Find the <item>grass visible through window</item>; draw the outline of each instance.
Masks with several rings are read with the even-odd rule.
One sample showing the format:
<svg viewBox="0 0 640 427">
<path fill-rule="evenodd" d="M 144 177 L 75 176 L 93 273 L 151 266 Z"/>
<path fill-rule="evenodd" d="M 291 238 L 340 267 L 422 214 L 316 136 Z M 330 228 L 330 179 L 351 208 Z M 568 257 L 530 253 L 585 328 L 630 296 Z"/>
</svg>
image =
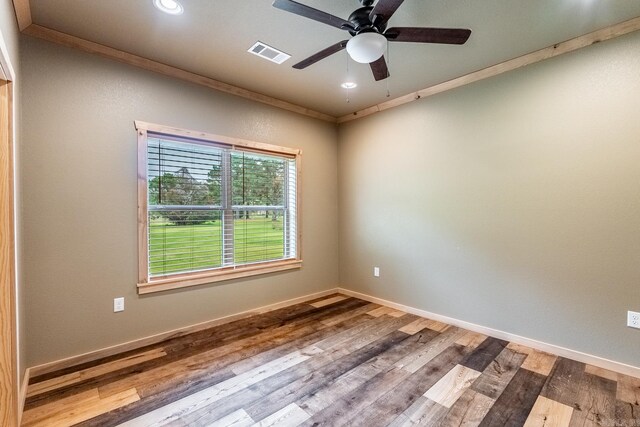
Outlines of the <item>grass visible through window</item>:
<svg viewBox="0 0 640 427">
<path fill-rule="evenodd" d="M 222 220 L 199 221 L 186 225 L 177 225 L 162 217 L 151 217 L 149 223 L 149 271 L 152 276 L 222 267 L 223 253 L 222 240 Z M 234 263 L 241 264 L 279 259 L 284 257 L 284 239 L 283 220 L 280 214 L 276 220 L 262 212 L 242 219 L 236 218 L 234 222 Z"/>
</svg>

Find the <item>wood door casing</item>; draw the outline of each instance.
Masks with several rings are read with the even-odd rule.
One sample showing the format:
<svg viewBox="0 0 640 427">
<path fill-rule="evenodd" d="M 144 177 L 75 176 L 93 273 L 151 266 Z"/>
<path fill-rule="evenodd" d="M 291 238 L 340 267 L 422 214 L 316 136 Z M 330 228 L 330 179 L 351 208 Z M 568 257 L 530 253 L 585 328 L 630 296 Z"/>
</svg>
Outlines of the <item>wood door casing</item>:
<svg viewBox="0 0 640 427">
<path fill-rule="evenodd" d="M 12 128 L 11 119 L 12 88 L 10 82 L 0 80 L 0 425 L 9 427 L 17 425 L 18 412 L 17 407 L 17 368 L 15 290 L 15 258 L 13 168 Z"/>
</svg>

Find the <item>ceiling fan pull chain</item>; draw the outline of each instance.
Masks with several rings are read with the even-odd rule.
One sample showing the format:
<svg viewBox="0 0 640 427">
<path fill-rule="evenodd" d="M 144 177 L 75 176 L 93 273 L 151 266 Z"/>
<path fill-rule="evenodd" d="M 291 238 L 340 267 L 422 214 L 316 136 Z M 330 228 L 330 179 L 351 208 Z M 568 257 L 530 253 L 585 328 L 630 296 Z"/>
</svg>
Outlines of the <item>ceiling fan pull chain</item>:
<svg viewBox="0 0 640 427">
<path fill-rule="evenodd" d="M 388 77 L 389 73 L 387 70 L 387 78 L 385 79 L 386 85 L 386 97 L 388 98 L 390 97 L 389 82 L 390 79 Z M 386 54 L 387 58 L 388 67 L 392 66 L 391 65 L 391 60 L 389 50 L 389 41 L 387 38 L 387 56 Z"/>
<path fill-rule="evenodd" d="M 346 66 L 347 78 L 348 80 L 350 76 L 349 73 L 349 57 L 348 52 L 345 56 L 346 60 Z"/>
<path fill-rule="evenodd" d="M 349 56 L 350 55 L 346 54 L 346 73 L 347 77 L 346 81 L 349 82 L 351 81 L 350 77 L 349 68 Z M 349 90 L 350 90 L 348 86 L 346 88 L 346 103 L 350 103 L 350 99 L 349 94 L 350 96 Z"/>
<path fill-rule="evenodd" d="M 362 6 L 351 13 L 347 20 L 292 0 L 273 0 L 273 6 L 284 11 L 349 32 L 351 38 L 339 42 L 320 51 L 292 66 L 297 69 L 303 69 L 344 49 L 354 61 L 369 64 L 376 82 L 390 77 L 385 58 L 381 58 L 385 48 L 384 42 L 387 42 L 386 49 L 388 57 L 389 49 L 389 41 L 398 42 L 431 43 L 460 45 L 465 44 L 471 34 L 471 30 L 462 28 L 399 27 L 387 28 L 387 24 L 404 0 L 359 0 Z M 390 92 L 387 84 L 387 97 L 390 97 Z"/>
</svg>

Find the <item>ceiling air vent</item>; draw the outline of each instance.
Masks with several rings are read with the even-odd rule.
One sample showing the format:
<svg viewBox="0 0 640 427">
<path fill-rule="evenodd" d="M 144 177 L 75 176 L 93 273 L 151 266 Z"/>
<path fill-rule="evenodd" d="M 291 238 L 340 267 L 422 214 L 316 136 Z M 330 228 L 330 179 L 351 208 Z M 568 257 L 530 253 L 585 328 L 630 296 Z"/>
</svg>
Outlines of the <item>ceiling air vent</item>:
<svg viewBox="0 0 640 427">
<path fill-rule="evenodd" d="M 281 64 L 291 57 L 291 56 L 285 53 L 263 43 L 258 40 L 252 47 L 248 49 L 248 52 L 254 54 L 277 64 Z"/>
</svg>

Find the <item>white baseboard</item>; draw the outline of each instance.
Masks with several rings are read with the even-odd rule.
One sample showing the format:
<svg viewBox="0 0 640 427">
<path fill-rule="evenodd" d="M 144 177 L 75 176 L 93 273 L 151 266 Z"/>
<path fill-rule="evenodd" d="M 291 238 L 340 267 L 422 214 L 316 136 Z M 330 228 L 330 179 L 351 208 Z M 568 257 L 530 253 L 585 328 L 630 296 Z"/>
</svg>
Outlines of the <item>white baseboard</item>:
<svg viewBox="0 0 640 427">
<path fill-rule="evenodd" d="M 633 366 L 551 344 L 542 342 L 495 329 L 452 318 L 357 292 L 342 288 L 334 288 L 328 290 L 261 307 L 197 324 L 112 346 L 56 361 L 28 368 L 25 374 L 21 390 L 21 404 L 19 412 L 21 415 L 30 376 L 34 377 L 58 370 L 139 348 L 166 340 L 202 330 L 215 326 L 311 300 L 335 293 L 339 293 L 350 296 L 449 324 L 465 329 L 512 342 L 602 368 L 640 378 L 640 367 Z"/>
<path fill-rule="evenodd" d="M 379 298 L 342 288 L 338 288 L 338 292 L 350 296 L 403 311 L 423 317 L 439 321 L 468 330 L 533 348 L 542 351 L 592 365 L 634 377 L 640 378 L 640 367 L 630 365 L 610 360 L 600 357 L 531 339 L 499 330 L 452 318 Z"/>
<path fill-rule="evenodd" d="M 245 318 L 253 315 L 260 314 L 318 298 L 331 294 L 338 293 L 338 288 L 334 288 L 328 290 L 284 301 L 204 322 L 176 329 L 166 332 L 134 340 L 63 359 L 43 364 L 29 368 L 30 376 L 34 377 L 62 369 L 132 350 L 157 343 L 165 340 L 182 336 L 216 326 Z"/>
</svg>

